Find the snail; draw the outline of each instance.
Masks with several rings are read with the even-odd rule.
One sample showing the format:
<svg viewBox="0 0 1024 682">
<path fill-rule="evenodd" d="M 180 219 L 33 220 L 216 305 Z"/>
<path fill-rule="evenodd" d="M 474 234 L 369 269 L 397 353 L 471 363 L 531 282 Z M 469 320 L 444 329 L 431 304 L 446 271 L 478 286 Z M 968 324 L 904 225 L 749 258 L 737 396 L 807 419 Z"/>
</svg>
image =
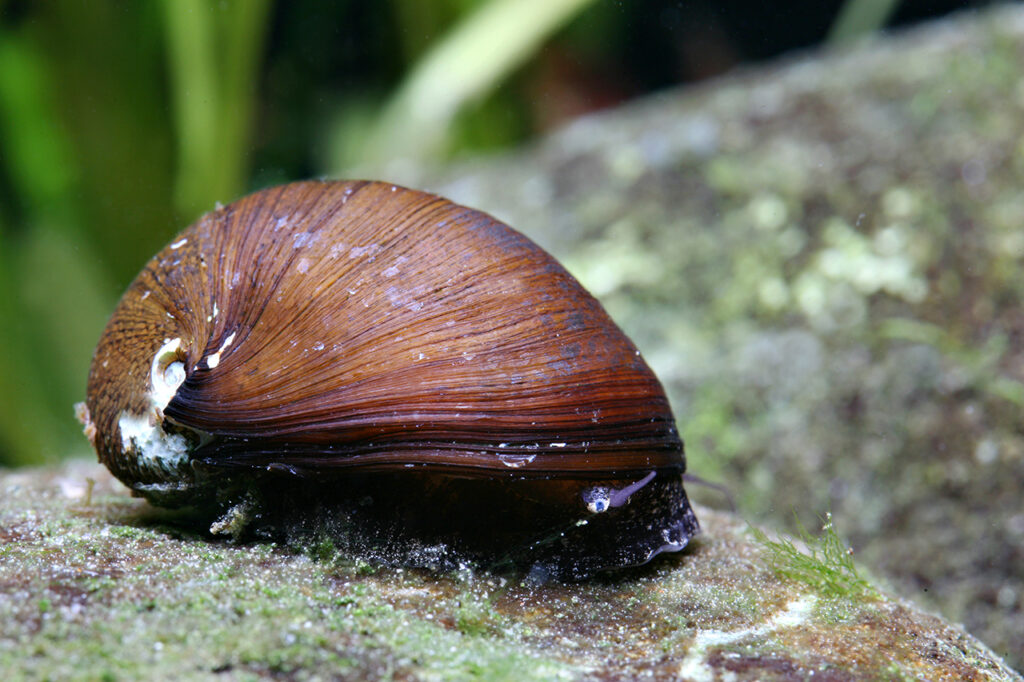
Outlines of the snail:
<svg viewBox="0 0 1024 682">
<path fill-rule="evenodd" d="M 214 532 L 232 532 L 330 513 L 377 542 L 439 544 L 475 557 L 510 560 L 568 580 L 646 562 L 660 553 L 680 551 L 700 529 L 683 489 L 684 452 L 664 390 L 635 347 L 596 301 L 555 259 L 518 232 L 495 219 L 437 196 L 384 183 L 304 181 L 266 189 L 208 213 L 174 239 L 147 264 L 122 297 L 95 349 L 80 417 L 100 461 L 136 494 L 159 506 L 195 509 Z"/>
</svg>

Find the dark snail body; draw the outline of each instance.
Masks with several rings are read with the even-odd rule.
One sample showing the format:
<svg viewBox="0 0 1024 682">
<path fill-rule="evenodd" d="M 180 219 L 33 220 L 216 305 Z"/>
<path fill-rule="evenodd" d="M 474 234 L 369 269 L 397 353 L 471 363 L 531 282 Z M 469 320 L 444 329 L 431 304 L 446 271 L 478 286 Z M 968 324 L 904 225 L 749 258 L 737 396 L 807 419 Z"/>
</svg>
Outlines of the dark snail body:
<svg viewBox="0 0 1024 682">
<path fill-rule="evenodd" d="M 605 568 L 643 563 L 659 552 L 680 550 L 698 529 L 682 488 L 683 450 L 664 391 L 635 348 L 595 300 L 552 257 L 511 228 L 480 212 L 425 193 L 374 182 L 302 182 L 258 192 L 203 217 L 154 257 L 125 293 L 96 348 L 88 384 L 86 428 L 101 461 L 134 491 L 163 506 L 191 506 L 217 513 L 246 495 L 255 496 L 264 517 L 306 503 L 356 517 L 364 514 L 382 535 L 395 533 L 445 542 L 480 556 L 512 551 L 518 561 L 544 561 L 556 574 L 579 578 Z"/>
</svg>

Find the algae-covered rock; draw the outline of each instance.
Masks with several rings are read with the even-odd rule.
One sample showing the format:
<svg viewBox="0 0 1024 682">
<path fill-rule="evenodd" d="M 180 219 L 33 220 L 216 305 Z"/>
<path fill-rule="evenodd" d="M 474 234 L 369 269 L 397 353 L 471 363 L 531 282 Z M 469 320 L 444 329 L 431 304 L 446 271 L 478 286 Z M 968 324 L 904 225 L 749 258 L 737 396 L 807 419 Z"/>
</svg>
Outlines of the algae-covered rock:
<svg viewBox="0 0 1024 682">
<path fill-rule="evenodd" d="M 789 529 L 831 510 L 861 560 L 898 590 L 965 625 L 1018 668 L 1024 665 L 1024 93 L 1024 9 L 1017 5 L 959 17 L 834 53 L 813 53 L 773 67 L 751 70 L 579 121 L 515 158 L 479 164 L 434 180 L 431 188 L 494 213 L 551 249 L 599 298 L 635 341 L 667 387 L 686 446 L 690 470 L 732 488 L 745 515 Z"/>
<path fill-rule="evenodd" d="M 541 679 L 834 680 L 879 679 L 1020 680 L 977 640 L 939 618 L 881 594 L 822 542 L 810 544 L 817 557 L 789 552 L 786 543 L 752 535 L 745 523 L 728 514 L 699 508 L 705 532 L 690 550 L 631 572 L 578 584 L 537 584 L 516 575 L 497 575 L 468 568 L 449 573 L 377 568 L 349 561 L 326 543 L 289 547 L 215 540 L 174 525 L 146 503 L 132 498 L 96 464 L 76 463 L 54 471 L 0 472 L 0 677 L 5 680 L 190 679 Z"/>
<path fill-rule="evenodd" d="M 857 558 L 896 591 L 969 626 L 996 654 L 960 630 L 877 588 L 855 571 L 834 534 L 796 542 L 759 536 L 734 516 L 699 507 L 704 534 L 689 550 L 633 572 L 575 585 L 545 584 L 468 569 L 451 573 L 373 568 L 320 541 L 293 547 L 216 541 L 178 526 L 125 493 L 94 465 L 0 474 L 0 678 L 575 679 L 1021 679 L 997 658 L 1024 665 L 1024 295 L 1024 8 L 1008 7 L 952 20 L 829 55 L 813 54 L 579 121 L 525 153 L 434 178 L 433 189 L 499 215 L 562 258 L 633 337 L 670 392 L 692 471 L 734 490 L 744 517 L 792 529 L 830 511 Z M 719 494 L 691 487 L 693 498 L 721 507 Z"/>
</svg>

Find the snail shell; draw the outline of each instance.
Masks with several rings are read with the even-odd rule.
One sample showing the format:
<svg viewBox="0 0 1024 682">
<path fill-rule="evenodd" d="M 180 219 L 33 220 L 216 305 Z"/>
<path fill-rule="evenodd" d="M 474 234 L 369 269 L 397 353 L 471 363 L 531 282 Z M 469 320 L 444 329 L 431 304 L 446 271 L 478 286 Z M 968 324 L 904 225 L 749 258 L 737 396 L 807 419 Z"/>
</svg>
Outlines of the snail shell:
<svg viewBox="0 0 1024 682">
<path fill-rule="evenodd" d="M 260 191 L 201 217 L 152 259 L 126 291 L 99 341 L 90 370 L 84 422 L 100 461 L 132 490 L 160 506 L 193 506 L 216 515 L 255 490 L 264 510 L 332 499 L 356 516 L 364 512 L 384 525 L 473 550 L 515 547 L 561 576 L 580 577 L 605 568 L 642 563 L 660 552 L 680 550 L 698 528 L 682 487 L 684 453 L 664 391 L 636 348 L 593 297 L 545 251 L 493 217 L 429 194 L 376 182 L 301 182 Z"/>
</svg>

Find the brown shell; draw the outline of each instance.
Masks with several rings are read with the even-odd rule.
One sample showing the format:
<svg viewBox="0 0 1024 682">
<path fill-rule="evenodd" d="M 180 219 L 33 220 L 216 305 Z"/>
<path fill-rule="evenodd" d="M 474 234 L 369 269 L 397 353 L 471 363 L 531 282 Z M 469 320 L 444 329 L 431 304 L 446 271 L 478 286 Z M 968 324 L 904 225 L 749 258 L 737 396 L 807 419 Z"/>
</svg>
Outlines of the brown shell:
<svg viewBox="0 0 1024 682">
<path fill-rule="evenodd" d="M 376 182 L 301 182 L 261 191 L 205 215 L 153 258 L 123 296 L 96 349 L 88 383 L 87 414 L 99 459 L 126 484 L 162 502 L 192 491 L 195 466 L 243 470 L 388 472 L 421 467 L 472 478 L 521 477 L 625 480 L 654 471 L 683 472 L 683 449 L 663 389 L 636 349 L 599 304 L 560 264 L 521 234 L 485 214 L 429 194 Z M 124 416 L 147 415 L 148 423 L 187 443 L 187 457 L 163 459 L 155 466 L 141 443 L 122 432 Z M 170 392 L 161 398 L 157 385 L 169 370 Z"/>
</svg>

